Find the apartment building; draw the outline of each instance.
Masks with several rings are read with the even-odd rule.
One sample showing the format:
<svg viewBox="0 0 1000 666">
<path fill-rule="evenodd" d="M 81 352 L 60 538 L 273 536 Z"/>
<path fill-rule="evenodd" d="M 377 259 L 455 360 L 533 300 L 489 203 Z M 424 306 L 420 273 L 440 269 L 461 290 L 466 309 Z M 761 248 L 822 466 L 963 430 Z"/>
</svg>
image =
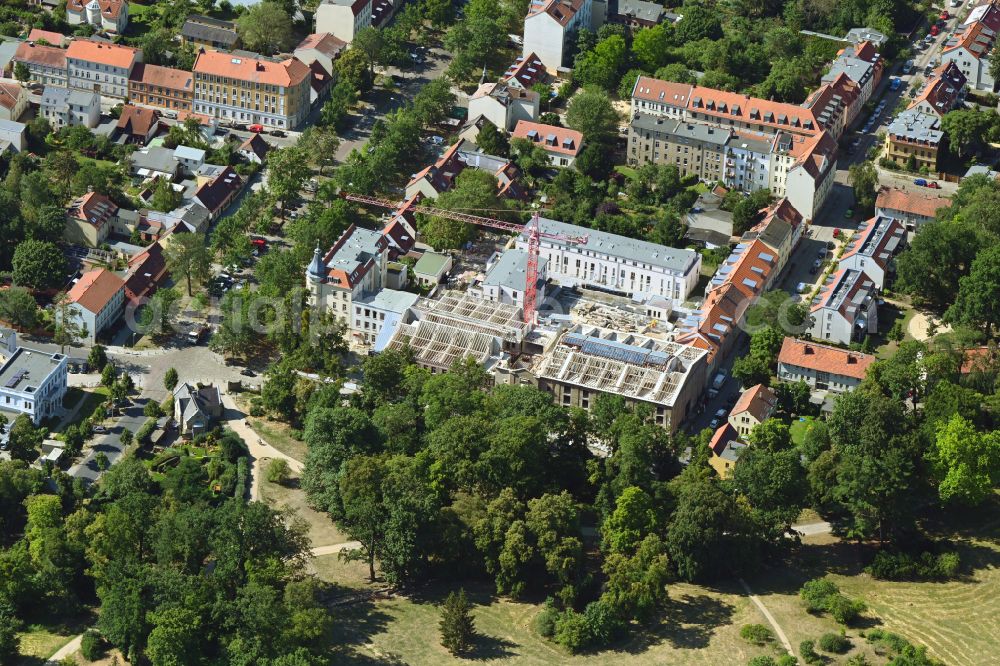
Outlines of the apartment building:
<svg viewBox="0 0 1000 666">
<path fill-rule="evenodd" d="M 863 381 L 870 365 L 876 361 L 876 357 L 825 345 L 785 337 L 778 358 L 778 378 L 784 381 L 794 382 L 805 381 L 813 390 L 840 393 L 851 391 Z"/>
<path fill-rule="evenodd" d="M 946 39 L 942 47 L 940 58 L 942 64 L 952 62 L 960 69 L 968 84 L 975 89 L 993 91 L 996 86 L 996 82 L 990 71 L 990 55 L 996 40 L 997 32 L 1000 28 L 1000 7 L 991 2 L 987 2 L 975 7 L 966 18 L 961 28 Z"/>
<path fill-rule="evenodd" d="M 155 108 L 176 113 L 188 113 L 192 112 L 194 78 L 192 73 L 184 70 L 141 63 L 137 63 L 134 67 L 128 81 L 129 98 L 133 104 Z"/>
<path fill-rule="evenodd" d="M 940 123 L 940 118 L 935 114 L 923 113 L 915 109 L 910 109 L 901 113 L 890 123 L 885 139 L 885 157 L 902 165 L 907 164 L 912 156 L 917 167 L 924 167 L 932 171 L 937 171 L 939 153 L 944 136 Z"/>
<path fill-rule="evenodd" d="M 875 43 L 866 40 L 848 46 L 840 51 L 831 66 L 830 70 L 821 79 L 822 83 L 828 83 L 833 81 L 843 73 L 858 85 L 860 105 L 866 104 L 881 81 L 885 64 L 879 52 L 879 48 Z"/>
<path fill-rule="evenodd" d="M 311 70 L 295 57 L 280 62 L 217 51 L 207 51 L 200 53 L 194 67 L 194 112 L 221 120 L 261 125 L 283 129 L 293 129 L 304 121 L 310 110 Z"/>
<path fill-rule="evenodd" d="M 310 65 L 318 62 L 326 73 L 331 74 L 335 73 L 334 63 L 342 51 L 348 46 L 346 42 L 329 33 L 315 33 L 307 36 L 297 45 L 293 52 L 294 56 L 305 64 Z"/>
<path fill-rule="evenodd" d="M 763 219 L 741 237 L 741 243 L 750 243 L 754 240 L 758 240 L 772 250 L 776 258 L 776 264 L 774 270 L 777 276 L 781 275 L 793 250 L 799 243 L 805 227 L 802 216 L 787 199 L 783 198 L 772 204 L 768 209 Z"/>
<path fill-rule="evenodd" d="M 37 425 L 45 418 L 59 415 L 68 385 L 67 360 L 65 355 L 21 347 L 17 347 L 0 368 L 0 410 L 25 414 Z"/>
<path fill-rule="evenodd" d="M 198 15 L 189 15 L 182 27 L 180 34 L 182 43 L 193 45 L 198 48 L 217 50 L 221 49 L 230 50 L 236 48 L 239 43 L 239 36 L 234 22 Z"/>
<path fill-rule="evenodd" d="M 105 268 L 86 271 L 67 293 L 68 307 L 75 312 L 76 322 L 86 330 L 86 340 L 92 344 L 96 342 L 99 335 L 117 322 L 124 310 L 125 294 L 125 282 L 114 273 Z"/>
<path fill-rule="evenodd" d="M 701 255 L 691 250 L 672 248 L 544 218 L 538 218 L 541 232 L 551 237 L 542 236 L 539 245 L 539 255 L 547 261 L 547 271 L 550 278 L 567 287 L 579 286 L 628 295 L 641 300 L 649 296 L 661 296 L 671 300 L 674 305 L 680 305 L 696 286 L 700 273 Z M 515 245 L 518 249 L 528 250 L 528 233 L 527 228 L 516 238 Z M 528 228 L 536 223 L 530 221 Z"/>
<path fill-rule="evenodd" d="M 826 279 L 818 295 L 814 297 L 810 305 L 811 325 L 808 330 L 814 339 L 831 341 L 846 345 L 855 342 L 862 342 L 867 335 L 878 333 L 877 296 L 878 290 L 876 284 L 865 272 L 855 269 L 841 268 Z"/>
<path fill-rule="evenodd" d="M 547 74 L 544 63 L 533 52 L 525 55 L 518 57 L 501 78 L 501 82 L 511 87 L 529 90 L 539 83 L 545 83 L 547 79 Z"/>
<path fill-rule="evenodd" d="M 18 45 L 11 62 L 13 67 L 19 64 L 25 65 L 29 73 L 29 82 L 34 84 L 66 87 L 68 83 L 67 74 L 67 50 L 53 46 L 38 45 L 31 42 L 23 42 Z"/>
<path fill-rule="evenodd" d="M 387 288 L 383 288 L 372 296 L 365 297 L 353 303 L 354 312 L 353 323 L 350 327 L 356 340 L 365 345 L 373 345 L 386 323 L 405 318 L 406 312 L 417 303 L 419 296 L 415 293 Z"/>
<path fill-rule="evenodd" d="M 527 282 L 528 252 L 518 249 L 510 249 L 505 251 L 496 253 L 488 260 L 485 275 L 480 287 L 484 299 L 523 308 Z M 547 260 L 543 257 L 538 257 L 536 293 L 538 303 L 545 299 L 545 285 L 547 278 Z"/>
<path fill-rule="evenodd" d="M 777 408 L 777 396 L 771 388 L 758 384 L 742 392 L 739 398 L 728 415 L 728 424 L 733 427 L 740 437 L 746 437 L 754 428 L 770 418 Z"/>
<path fill-rule="evenodd" d="M 95 248 L 99 246 L 106 241 L 118 216 L 119 206 L 102 194 L 95 192 L 88 192 L 87 194 L 74 200 L 67 209 L 66 224 L 64 235 L 65 240 L 70 243 Z"/>
<path fill-rule="evenodd" d="M 17 121 L 28 107 L 29 101 L 29 95 L 27 89 L 22 86 L 18 81 L 9 79 L 0 79 L 0 120 Z"/>
<path fill-rule="evenodd" d="M 66 0 L 66 20 L 71 25 L 90 24 L 100 31 L 119 34 L 123 34 L 127 28 L 129 17 L 129 4 L 124 0 Z"/>
<path fill-rule="evenodd" d="M 922 225 L 936 218 L 937 210 L 950 208 L 953 203 L 952 199 L 936 195 L 927 195 L 896 188 L 881 187 L 876 198 L 876 217 L 890 217 L 900 221 L 908 231 L 914 231 Z"/>
<path fill-rule="evenodd" d="M 534 121 L 539 117 L 540 97 L 534 90 L 521 88 L 502 82 L 498 83 L 483 83 L 469 99 L 469 118 L 483 116 L 501 130 L 511 131 L 520 121 Z"/>
<path fill-rule="evenodd" d="M 901 222 L 893 218 L 876 216 L 869 220 L 855 232 L 847 242 L 845 252 L 841 255 L 838 266 L 842 269 L 851 269 L 864 273 L 873 280 L 877 289 L 885 289 L 895 271 L 894 258 L 905 248 L 906 232 Z"/>
<path fill-rule="evenodd" d="M 495 175 L 497 179 L 497 194 L 501 197 L 520 198 L 524 193 L 519 181 L 520 173 L 516 166 L 507 159 L 489 155 L 482 152 L 471 142 L 461 139 L 446 150 L 435 162 L 412 176 L 405 189 L 405 198 L 409 200 L 416 196 L 433 199 L 452 187 L 459 174 L 467 168 L 486 171 Z"/>
<path fill-rule="evenodd" d="M 523 56 L 535 54 L 548 70 L 552 72 L 569 65 L 569 56 L 580 29 L 592 27 L 592 0 L 531 0 L 527 15 L 524 20 L 523 43 Z"/>
<path fill-rule="evenodd" d="M 923 85 L 916 96 L 907 108 L 921 113 L 932 114 L 942 117 L 961 103 L 965 86 L 967 81 L 965 76 L 957 65 L 952 61 L 948 61 L 934 70 L 933 74 Z"/>
<path fill-rule="evenodd" d="M 74 90 L 63 87 L 47 86 L 43 90 L 40 103 L 40 115 L 49 122 L 53 129 L 59 129 L 70 126 L 81 125 L 91 129 L 97 126 L 100 116 L 100 96 L 96 91 Z"/>
<path fill-rule="evenodd" d="M 345 43 L 350 44 L 359 31 L 373 25 L 373 0 L 322 0 L 315 12 L 316 33 L 330 33 Z"/>
<path fill-rule="evenodd" d="M 861 99 L 861 88 L 845 72 L 841 73 L 820 87 L 809 96 L 803 105 L 812 111 L 820 125 L 829 132 L 835 140 L 840 138 L 857 117 L 863 106 Z"/>
<path fill-rule="evenodd" d="M 541 147 L 548 157 L 551 164 L 558 167 L 572 167 L 583 149 L 583 135 L 578 131 L 566 128 L 520 120 L 515 127 L 511 135 L 512 139 L 525 139 Z"/>
<path fill-rule="evenodd" d="M 628 158 L 630 164 L 674 164 L 683 175 L 695 174 L 703 182 L 723 181 L 726 150 L 726 146 L 732 136 L 732 130 L 713 126 L 642 113 L 633 116 L 629 131 Z"/>
<path fill-rule="evenodd" d="M 73 40 L 66 50 L 66 57 L 69 87 L 84 90 L 91 90 L 102 96 L 125 99 L 129 96 L 129 79 L 135 65 L 143 60 L 141 50 L 115 44 L 90 40 Z"/>
</svg>

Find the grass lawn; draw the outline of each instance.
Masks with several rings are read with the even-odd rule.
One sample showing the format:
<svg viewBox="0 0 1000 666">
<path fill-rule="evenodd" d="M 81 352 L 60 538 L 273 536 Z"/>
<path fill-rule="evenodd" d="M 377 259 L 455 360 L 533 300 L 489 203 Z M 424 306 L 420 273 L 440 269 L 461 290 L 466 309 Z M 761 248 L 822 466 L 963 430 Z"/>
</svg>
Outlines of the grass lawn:
<svg viewBox="0 0 1000 666">
<path fill-rule="evenodd" d="M 802 444 L 804 437 L 814 420 L 814 417 L 799 417 L 792 422 L 789 429 L 792 442 L 797 446 Z"/>
<path fill-rule="evenodd" d="M 298 479 L 292 479 L 287 487 L 266 481 L 266 475 L 262 480 L 260 487 L 262 499 L 268 504 L 276 509 L 289 511 L 298 519 L 304 521 L 308 528 L 308 535 L 313 547 L 337 544 L 352 540 L 349 536 L 340 531 L 326 514 L 317 511 L 308 506 L 304 491 L 298 487 Z"/>
<path fill-rule="evenodd" d="M 78 617 L 69 618 L 65 622 L 48 625 L 28 625 L 17 635 L 20 639 L 20 653 L 23 657 L 14 663 L 18 666 L 34 666 L 43 664 L 50 656 L 93 623 L 95 618 L 89 614 L 85 613 Z"/>
<path fill-rule="evenodd" d="M 741 625 L 765 621 L 754 606 L 734 587 L 714 590 L 679 583 L 670 586 L 671 601 L 661 622 L 647 631 L 636 631 L 632 638 L 610 650 L 573 657 L 534 631 L 533 620 L 542 607 L 540 603 L 522 603 L 492 597 L 490 585 L 473 583 L 467 586 L 479 637 L 469 658 L 481 663 L 513 663 L 537 666 L 552 664 L 670 664 L 697 665 L 744 664 L 757 654 L 778 654 L 774 648 L 757 648 L 738 637 Z M 417 666 L 469 663 L 452 657 L 440 646 L 438 630 L 439 606 L 450 587 L 429 587 L 409 597 L 342 607 L 339 613 L 335 641 L 347 643 L 337 651 L 336 663 L 403 663 Z"/>
<path fill-rule="evenodd" d="M 634 168 L 624 165 L 615 165 L 615 171 L 625 176 L 626 178 L 631 179 L 636 176 L 636 171 Z"/>
<path fill-rule="evenodd" d="M 368 584 L 368 566 L 366 562 L 360 561 L 343 561 L 338 554 L 329 554 L 316 557 L 311 560 L 311 566 L 320 580 L 345 588 L 354 589 L 364 589 Z"/>
<path fill-rule="evenodd" d="M 307 450 L 307 446 L 305 442 L 297 440 L 291 435 L 289 426 L 279 422 L 258 418 L 248 419 L 249 426 L 271 445 L 283 453 L 301 462 L 305 461 Z"/>
<path fill-rule="evenodd" d="M 707 184 L 700 181 L 686 189 L 696 192 L 698 194 L 702 194 L 708 192 L 709 188 Z"/>
</svg>

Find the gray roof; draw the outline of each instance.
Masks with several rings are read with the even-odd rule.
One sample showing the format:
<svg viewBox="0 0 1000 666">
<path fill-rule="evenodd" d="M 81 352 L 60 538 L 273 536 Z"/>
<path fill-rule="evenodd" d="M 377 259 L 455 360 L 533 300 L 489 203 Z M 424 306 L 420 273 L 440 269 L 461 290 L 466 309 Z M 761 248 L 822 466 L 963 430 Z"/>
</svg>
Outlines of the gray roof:
<svg viewBox="0 0 1000 666">
<path fill-rule="evenodd" d="M 498 286 L 517 291 L 524 291 L 526 287 L 527 269 L 527 254 L 524 250 L 516 249 L 511 249 L 504 252 L 488 271 L 483 282 L 484 286 Z M 539 256 L 539 275 L 544 274 L 547 259 Z"/>
<path fill-rule="evenodd" d="M 834 80 L 840 73 L 844 73 L 853 81 L 860 85 L 864 83 L 873 76 L 874 68 L 874 64 L 851 56 L 843 56 L 836 59 L 833 63 L 828 73 L 822 77 L 822 82 L 829 82 Z"/>
<path fill-rule="evenodd" d="M 845 39 L 856 44 L 865 41 L 870 41 L 880 46 L 888 40 L 887 36 L 875 29 L 861 27 L 863 28 L 853 28 L 847 32 Z"/>
<path fill-rule="evenodd" d="M 623 16 L 627 15 L 646 21 L 659 22 L 663 17 L 664 11 L 664 7 L 659 4 L 645 0 L 619 0 L 618 5 L 618 15 Z"/>
<path fill-rule="evenodd" d="M 0 69 L 6 70 L 15 54 L 18 47 L 21 43 L 21 40 L 6 38 L 0 41 Z"/>
<path fill-rule="evenodd" d="M 980 174 L 988 176 L 990 178 L 995 179 L 1000 176 L 1000 172 L 994 171 L 987 166 L 978 164 L 970 167 L 964 175 L 963 178 L 967 178 L 976 175 Z"/>
<path fill-rule="evenodd" d="M 748 150 L 760 154 L 771 154 L 773 142 L 765 138 L 748 137 L 743 135 L 738 135 L 734 134 L 728 144 L 730 148 Z"/>
<path fill-rule="evenodd" d="M 60 353 L 53 354 L 41 351 L 19 347 L 0 368 L 0 387 L 3 391 L 21 393 L 32 393 L 44 383 L 50 374 L 57 370 L 59 365 L 66 357 Z"/>
<path fill-rule="evenodd" d="M 698 255 L 694 250 L 671 248 L 653 243 L 621 236 L 602 231 L 582 227 L 544 218 L 539 218 L 542 233 L 576 237 L 587 237 L 586 242 L 581 244 L 570 244 L 562 240 L 542 238 L 542 243 L 563 246 L 569 245 L 572 252 L 589 251 L 660 267 L 684 274 L 693 267 Z M 522 239 L 527 240 L 527 231 L 521 233 Z"/>
<path fill-rule="evenodd" d="M 23 123 L 2 119 L 0 119 L 0 132 L 6 132 L 20 134 L 26 130 L 26 125 Z"/>
<path fill-rule="evenodd" d="M 176 173 L 179 163 L 175 156 L 173 150 L 161 147 L 150 147 L 145 150 L 133 152 L 131 157 L 133 168 L 137 170 L 142 168 L 167 173 Z"/>
<path fill-rule="evenodd" d="M 383 237 L 381 232 L 358 227 L 354 227 L 353 231 L 343 244 L 326 264 L 327 270 L 343 270 L 350 276 L 359 266 L 364 264 L 379 254 L 379 243 Z"/>
<path fill-rule="evenodd" d="M 889 126 L 888 130 L 891 135 L 912 141 L 924 142 L 933 145 L 940 143 L 944 135 L 940 128 L 940 120 L 937 115 L 922 113 L 916 109 L 910 109 L 899 114 Z"/>
<path fill-rule="evenodd" d="M 677 122 L 672 134 L 681 138 L 693 141 L 697 141 L 710 144 L 725 145 L 732 136 L 729 130 L 712 126 L 707 124 L 687 122 Z"/>
<path fill-rule="evenodd" d="M 174 154 L 178 159 L 199 160 L 203 160 L 206 154 L 205 150 L 182 145 L 178 145 L 174 150 Z"/>
<path fill-rule="evenodd" d="M 181 30 L 181 35 L 189 39 L 205 41 L 231 46 L 236 43 L 238 37 L 235 24 L 228 22 L 201 16 L 191 16 L 184 24 Z"/>
<path fill-rule="evenodd" d="M 212 416 L 211 412 L 221 406 L 221 397 L 218 389 L 211 385 L 200 388 L 196 388 L 185 382 L 176 388 L 173 395 L 176 403 L 179 407 L 182 420 L 186 422 L 200 414 L 206 421 Z"/>
<path fill-rule="evenodd" d="M 456 150 L 459 157 L 464 163 L 471 167 L 493 173 L 509 163 L 509 160 L 501 157 L 490 155 L 480 151 L 474 143 L 463 139 L 460 143 Z"/>
<path fill-rule="evenodd" d="M 377 309 L 400 314 L 404 312 L 415 304 L 419 298 L 417 294 L 410 292 L 388 289 L 382 289 L 372 298 L 360 303 Z"/>
<path fill-rule="evenodd" d="M 425 275 L 440 276 L 441 273 L 449 258 L 447 255 L 430 251 L 426 251 L 415 264 L 413 269 L 415 273 L 420 273 Z"/>
</svg>

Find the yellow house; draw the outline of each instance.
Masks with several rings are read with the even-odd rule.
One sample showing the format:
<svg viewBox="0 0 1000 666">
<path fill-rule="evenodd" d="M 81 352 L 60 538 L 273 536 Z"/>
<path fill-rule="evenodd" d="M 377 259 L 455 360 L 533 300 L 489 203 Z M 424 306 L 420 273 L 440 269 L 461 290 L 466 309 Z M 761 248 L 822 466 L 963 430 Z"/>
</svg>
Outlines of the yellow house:
<svg viewBox="0 0 1000 666">
<path fill-rule="evenodd" d="M 773 390 L 761 384 L 759 384 L 743 392 L 729 414 L 728 422 L 736 431 L 740 437 L 745 437 L 758 425 L 770 417 L 776 407 L 776 396 Z"/>
<path fill-rule="evenodd" d="M 717 429 L 709 443 L 712 453 L 709 463 L 721 478 L 728 478 L 732 476 L 734 468 L 740 454 L 746 445 L 738 441 L 737 431 L 727 422 Z"/>
<path fill-rule="evenodd" d="M 106 240 L 117 217 L 120 208 L 105 196 L 95 192 L 91 192 L 73 201 L 67 210 L 65 232 L 65 240 L 70 243 L 95 248 L 102 244 Z"/>
</svg>

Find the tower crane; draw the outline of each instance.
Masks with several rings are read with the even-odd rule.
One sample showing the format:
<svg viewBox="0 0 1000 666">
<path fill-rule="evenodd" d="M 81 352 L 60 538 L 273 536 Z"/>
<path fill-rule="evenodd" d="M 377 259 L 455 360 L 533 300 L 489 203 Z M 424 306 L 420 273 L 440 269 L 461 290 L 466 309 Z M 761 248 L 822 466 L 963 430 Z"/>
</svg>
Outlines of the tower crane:
<svg viewBox="0 0 1000 666">
<path fill-rule="evenodd" d="M 537 289 L 539 246 L 541 238 L 563 241 L 574 244 L 585 244 L 588 240 L 588 236 L 574 236 L 541 232 L 539 214 L 535 213 L 528 224 L 521 224 L 418 204 L 413 200 L 401 203 L 396 203 L 390 200 L 365 195 L 342 193 L 342 197 L 347 200 L 368 205 L 392 209 L 401 214 L 408 212 L 417 212 L 516 234 L 527 232 L 528 239 L 527 268 L 523 314 L 523 321 L 530 325 L 534 324 L 537 306 Z"/>
</svg>

